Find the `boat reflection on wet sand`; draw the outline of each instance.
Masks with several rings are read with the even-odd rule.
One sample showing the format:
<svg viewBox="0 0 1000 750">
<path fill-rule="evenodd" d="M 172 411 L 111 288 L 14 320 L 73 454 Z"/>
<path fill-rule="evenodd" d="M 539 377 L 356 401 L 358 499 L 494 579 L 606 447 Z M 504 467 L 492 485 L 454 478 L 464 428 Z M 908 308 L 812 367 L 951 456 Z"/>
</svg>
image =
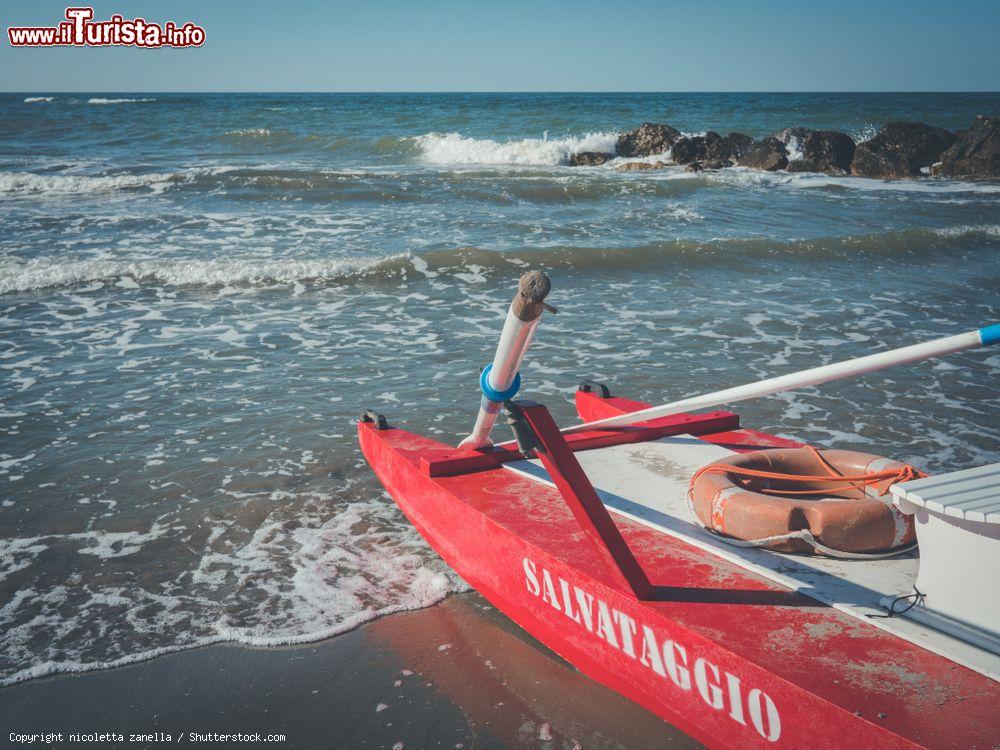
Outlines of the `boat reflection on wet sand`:
<svg viewBox="0 0 1000 750">
<path fill-rule="evenodd" d="M 439 606 L 386 617 L 343 635 L 310 645 L 261 649 L 222 644 L 178 653 L 115 669 L 50 677 L 5 688 L 0 703 L 0 723 L 5 733 L 63 732 L 65 742 L 69 733 L 158 733 L 174 742 L 183 730 L 183 744 L 198 743 L 197 734 L 282 734 L 288 747 L 359 748 L 462 748 L 466 750 L 527 746 L 548 750 L 597 749 L 694 748 L 702 746 L 654 715 L 591 680 L 532 639 L 473 592 L 451 596 Z"/>
<path fill-rule="evenodd" d="M 365 629 L 366 638 L 385 646 L 401 658 L 415 675 L 401 679 L 419 679 L 461 710 L 477 733 L 476 743 L 465 747 L 487 747 L 494 743 L 559 748 L 698 748 L 702 745 L 620 695 L 592 681 L 513 624 L 479 595 L 450 597 L 443 605 L 406 616 L 413 627 L 399 627 L 395 617 L 379 620 Z"/>
</svg>

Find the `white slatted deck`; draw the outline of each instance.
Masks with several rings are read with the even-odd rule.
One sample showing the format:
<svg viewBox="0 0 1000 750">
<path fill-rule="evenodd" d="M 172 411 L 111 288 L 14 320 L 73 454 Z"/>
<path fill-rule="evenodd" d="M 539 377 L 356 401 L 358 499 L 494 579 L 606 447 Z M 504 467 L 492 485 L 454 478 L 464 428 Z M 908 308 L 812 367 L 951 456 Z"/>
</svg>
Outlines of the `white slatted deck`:
<svg viewBox="0 0 1000 750">
<path fill-rule="evenodd" d="M 687 434 L 649 442 L 584 451 L 575 454 L 605 505 L 614 512 L 686 542 L 833 607 L 859 619 L 1000 681 L 1000 656 L 917 622 L 899 617 L 870 617 L 886 613 L 879 600 L 910 592 L 917 577 L 918 559 L 914 553 L 878 561 L 841 560 L 812 555 L 788 555 L 761 549 L 733 547 L 691 522 L 686 505 L 686 493 L 692 473 L 707 463 L 732 454 L 727 450 Z M 538 460 L 507 463 L 504 468 L 544 484 L 554 486 Z"/>
<path fill-rule="evenodd" d="M 892 489 L 893 496 L 917 506 L 952 517 L 992 524 L 1000 524 L 1000 462 L 985 466 L 919 479 L 896 485 Z"/>
</svg>

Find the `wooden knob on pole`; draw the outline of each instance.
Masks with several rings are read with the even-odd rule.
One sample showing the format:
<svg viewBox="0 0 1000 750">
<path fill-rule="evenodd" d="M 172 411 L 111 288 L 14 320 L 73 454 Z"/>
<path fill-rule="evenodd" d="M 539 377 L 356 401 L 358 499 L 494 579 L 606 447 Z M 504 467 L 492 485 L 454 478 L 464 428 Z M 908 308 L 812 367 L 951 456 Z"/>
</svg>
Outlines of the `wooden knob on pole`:
<svg viewBox="0 0 1000 750">
<path fill-rule="evenodd" d="M 534 270 L 523 274 L 519 280 L 518 291 L 513 300 L 512 309 L 513 314 L 520 320 L 524 322 L 530 322 L 539 318 L 546 307 L 544 301 L 551 288 L 551 283 L 549 279 L 542 271 Z"/>
</svg>

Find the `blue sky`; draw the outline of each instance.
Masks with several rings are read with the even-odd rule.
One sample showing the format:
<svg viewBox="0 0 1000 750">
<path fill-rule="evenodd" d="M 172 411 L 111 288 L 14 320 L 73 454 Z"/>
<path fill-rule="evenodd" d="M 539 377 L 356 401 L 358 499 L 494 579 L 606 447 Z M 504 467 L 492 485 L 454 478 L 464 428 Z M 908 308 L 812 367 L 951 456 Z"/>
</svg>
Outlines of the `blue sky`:
<svg viewBox="0 0 1000 750">
<path fill-rule="evenodd" d="M 206 29 L 207 41 L 203 48 L 178 50 L 11 48 L 5 33 L 9 25 L 53 25 L 63 18 L 66 2 L 0 0 L 0 91 L 713 91 L 1000 90 L 1000 0 L 936 2 L 894 0 L 826 3 L 761 0 L 608 1 L 479 3 L 428 0 L 328 2 L 95 2 L 95 17 L 101 21 L 114 13 L 156 21 L 194 21 Z"/>
</svg>

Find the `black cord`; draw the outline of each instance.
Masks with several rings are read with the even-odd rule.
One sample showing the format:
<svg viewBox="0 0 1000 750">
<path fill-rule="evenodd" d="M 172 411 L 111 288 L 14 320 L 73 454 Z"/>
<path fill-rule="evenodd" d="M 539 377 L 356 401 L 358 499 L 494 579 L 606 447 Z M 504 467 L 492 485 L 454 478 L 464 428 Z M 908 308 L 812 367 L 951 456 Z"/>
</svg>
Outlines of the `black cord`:
<svg viewBox="0 0 1000 750">
<path fill-rule="evenodd" d="M 923 600 L 926 596 L 914 586 L 914 593 L 897 597 L 890 603 L 887 614 L 867 614 L 866 617 L 871 618 L 890 618 L 896 615 L 904 614 Z M 900 610 L 895 609 L 896 603 L 902 601 L 909 600 L 912 599 L 906 607 Z"/>
</svg>

